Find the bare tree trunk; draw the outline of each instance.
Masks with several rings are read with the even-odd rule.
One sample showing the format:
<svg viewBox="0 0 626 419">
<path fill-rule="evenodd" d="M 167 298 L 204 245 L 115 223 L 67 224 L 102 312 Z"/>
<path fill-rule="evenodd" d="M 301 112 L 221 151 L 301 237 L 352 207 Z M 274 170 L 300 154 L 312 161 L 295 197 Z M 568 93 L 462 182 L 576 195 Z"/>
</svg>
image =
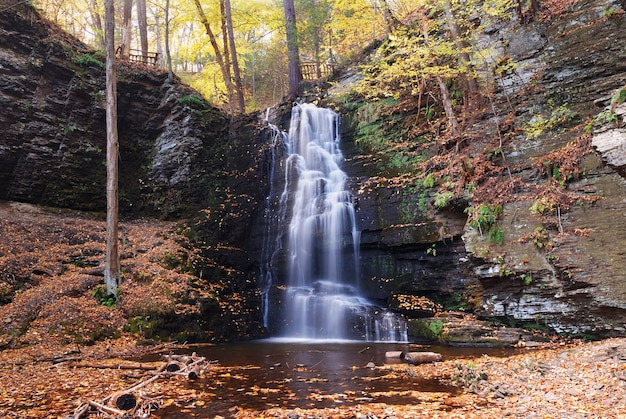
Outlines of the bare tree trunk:
<svg viewBox="0 0 626 419">
<path fill-rule="evenodd" d="M 117 79 L 116 71 L 117 69 L 114 38 L 115 32 L 114 0 L 105 0 L 105 30 L 106 52 L 106 119 L 107 141 L 107 216 L 105 267 L 104 271 L 107 293 L 117 297 L 117 288 L 121 281 L 119 252 L 118 225 L 118 159 L 119 151 L 117 124 L 117 91 L 116 87 Z"/>
<path fill-rule="evenodd" d="M 530 0 L 531 5 L 532 15 L 535 16 L 540 10 L 539 0 Z"/>
<path fill-rule="evenodd" d="M 168 81 L 171 83 L 173 80 L 173 75 L 171 55 L 169 42 L 170 34 L 169 35 L 170 29 L 169 13 L 170 5 L 170 0 L 166 0 L 165 11 L 165 50 L 167 66 L 168 74 Z"/>
<path fill-rule="evenodd" d="M 97 0 L 91 0 L 89 11 L 92 21 L 94 28 L 94 33 L 96 34 L 97 44 L 102 50 L 106 48 L 103 32 L 102 17 L 100 13 L 100 6 Z"/>
<path fill-rule="evenodd" d="M 302 81 L 302 75 L 300 67 L 298 41 L 296 25 L 296 17 L 294 0 L 283 0 L 286 28 L 288 64 L 289 85 L 288 100 L 295 100 L 300 94 L 300 85 Z"/>
<path fill-rule="evenodd" d="M 227 75 L 228 79 L 232 81 L 231 69 L 230 52 L 228 44 L 229 42 L 228 31 L 226 21 L 226 17 L 225 4 L 224 0 L 219 1 L 220 6 L 221 24 L 223 45 L 224 61 L 224 65 L 227 71 Z M 228 90 L 228 102 L 230 111 L 233 112 L 235 99 L 234 98 L 235 94 L 233 90 Z"/>
<path fill-rule="evenodd" d="M 448 119 L 450 129 L 453 136 L 455 136 L 459 133 L 459 129 L 458 122 L 455 115 L 452 104 L 449 92 L 444 80 L 441 76 L 436 76 L 437 80 L 440 90 L 442 98 L 442 101 L 446 115 Z"/>
<path fill-rule="evenodd" d="M 147 24 L 147 19 L 146 0 L 136 0 L 137 10 L 137 15 L 138 25 L 140 40 L 140 45 L 142 56 L 142 62 L 147 64 L 148 58 L 148 47 Z"/>
<path fill-rule="evenodd" d="M 386 0 L 381 0 L 381 6 L 383 10 L 383 15 L 386 25 L 387 32 L 390 33 L 396 28 L 397 28 L 400 23 L 394 15 L 391 10 Z"/>
<path fill-rule="evenodd" d="M 124 0 L 123 9 L 123 27 L 122 44 L 120 50 L 120 54 L 122 58 L 128 58 L 131 44 L 131 30 L 132 12 L 132 8 L 133 0 Z"/>
<path fill-rule="evenodd" d="M 520 22 L 524 21 L 523 20 L 522 1 L 523 0 L 516 0 L 515 5 L 515 7 L 516 13 Z"/>
<path fill-rule="evenodd" d="M 463 40 L 461 32 L 453 14 L 450 2 L 446 1 L 444 5 L 446 18 L 451 35 L 458 50 L 462 65 L 468 68 L 466 75 L 468 85 L 470 108 L 475 108 L 478 104 L 479 92 L 478 83 L 473 74 L 474 70 L 469 53 L 467 52 L 468 44 Z"/>
<path fill-rule="evenodd" d="M 236 94 L 237 92 L 237 99 L 239 112 L 244 113 L 245 111 L 245 102 L 242 83 L 236 50 L 236 48 L 232 20 L 230 0 L 224 0 L 226 22 L 231 54 Z"/>
<path fill-rule="evenodd" d="M 313 29 L 313 39 L 314 53 L 315 65 L 316 77 L 318 80 L 322 78 L 321 66 L 320 49 L 320 45 L 321 41 L 319 32 L 321 31 L 317 27 Z"/>
<path fill-rule="evenodd" d="M 454 112 L 450 96 L 449 91 L 442 77 L 437 74 L 436 78 L 440 91 L 445 113 L 447 117 L 450 130 L 452 135 L 455 136 L 459 133 L 459 128 L 455 113 Z M 422 22 L 422 27 L 425 45 L 429 45 L 429 33 L 427 21 L 428 17 L 424 15 L 420 17 Z"/>
<path fill-rule="evenodd" d="M 155 20 L 155 31 L 156 45 L 157 59 L 156 64 L 160 67 L 164 68 L 166 67 L 164 59 L 164 53 L 162 33 L 162 28 L 161 17 L 159 13 L 159 9 L 155 6 L 151 11 L 153 16 Z"/>
<path fill-rule="evenodd" d="M 229 68 L 225 64 L 222 54 L 217 43 L 217 41 L 206 16 L 199 1 L 200 0 L 193 0 L 198 12 L 200 18 L 205 28 L 206 32 L 209 37 L 210 42 L 214 50 L 216 60 L 221 70 L 223 77 L 228 93 L 228 98 L 232 97 L 233 87 L 232 81 L 229 75 Z"/>
</svg>

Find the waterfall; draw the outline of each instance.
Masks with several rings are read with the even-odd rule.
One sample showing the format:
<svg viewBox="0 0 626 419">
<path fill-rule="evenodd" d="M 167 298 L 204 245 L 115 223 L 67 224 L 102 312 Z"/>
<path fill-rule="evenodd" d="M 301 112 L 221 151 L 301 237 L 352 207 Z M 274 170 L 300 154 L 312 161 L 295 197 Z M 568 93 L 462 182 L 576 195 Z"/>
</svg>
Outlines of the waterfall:
<svg viewBox="0 0 626 419">
<path fill-rule="evenodd" d="M 262 288 L 264 304 L 264 321 L 268 322 L 268 310 L 274 306 L 270 294 L 277 277 L 277 254 L 284 252 L 284 284 L 281 288 L 280 307 L 281 324 L 279 334 L 284 337 L 310 339 L 358 339 L 372 341 L 407 341 L 406 322 L 399 316 L 380 308 L 361 295 L 360 287 L 359 254 L 360 233 L 358 229 L 352 194 L 346 188 L 347 175 L 339 168 L 344 159 L 340 149 L 339 116 L 330 109 L 319 108 L 311 104 L 300 104 L 293 107 L 288 135 L 281 137 L 286 154 L 284 162 L 284 185 L 282 193 L 271 192 L 266 205 L 266 223 L 268 235 L 266 242 L 268 249 L 263 249 Z M 281 223 L 286 230 L 281 234 L 276 226 Z"/>
<path fill-rule="evenodd" d="M 261 257 L 261 264 L 259 284 L 261 291 L 261 308 L 264 326 L 269 330 L 269 322 L 270 292 L 276 280 L 276 268 L 278 255 L 282 248 L 282 239 L 281 228 L 284 223 L 287 207 L 284 201 L 288 195 L 285 190 L 277 199 L 275 181 L 277 163 L 282 156 L 282 152 L 287 141 L 287 134 L 283 132 L 277 127 L 269 122 L 269 107 L 264 120 L 272 130 L 272 145 L 270 149 L 270 156 L 267 177 L 270 183 L 270 190 L 266 200 L 264 213 L 265 227 Z"/>
</svg>

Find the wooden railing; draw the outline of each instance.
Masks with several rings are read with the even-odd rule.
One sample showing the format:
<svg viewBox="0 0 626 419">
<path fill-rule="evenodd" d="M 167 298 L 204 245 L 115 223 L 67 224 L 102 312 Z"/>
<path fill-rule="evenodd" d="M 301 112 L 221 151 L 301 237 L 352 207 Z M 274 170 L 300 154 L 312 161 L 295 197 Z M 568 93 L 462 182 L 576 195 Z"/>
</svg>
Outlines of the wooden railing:
<svg viewBox="0 0 626 419">
<path fill-rule="evenodd" d="M 300 64 L 303 80 L 308 81 L 313 81 L 328 77 L 330 75 L 335 71 L 335 65 L 328 63 L 321 63 L 319 64 L 306 62 Z"/>
<path fill-rule="evenodd" d="M 158 64 L 158 60 L 159 54 L 156 52 L 148 52 L 143 54 L 141 50 L 133 49 L 128 49 L 128 60 L 132 62 L 144 63 L 144 64 L 156 66 Z M 117 57 L 121 57 L 122 49 L 121 46 L 117 48 L 116 53 Z"/>
</svg>

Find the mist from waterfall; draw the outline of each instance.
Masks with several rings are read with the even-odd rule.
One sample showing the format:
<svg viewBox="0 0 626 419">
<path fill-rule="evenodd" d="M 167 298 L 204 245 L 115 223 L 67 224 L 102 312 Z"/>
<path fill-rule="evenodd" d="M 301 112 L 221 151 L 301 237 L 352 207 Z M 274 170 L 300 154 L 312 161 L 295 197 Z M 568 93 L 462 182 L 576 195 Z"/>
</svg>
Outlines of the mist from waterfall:
<svg viewBox="0 0 626 419">
<path fill-rule="evenodd" d="M 407 341 L 407 333 L 404 319 L 373 304 L 360 294 L 359 250 L 360 233 L 358 228 L 352 194 L 346 188 L 347 175 L 339 168 L 344 159 L 340 147 L 339 117 L 334 111 L 309 104 L 300 104 L 293 107 L 288 134 L 280 137 L 286 152 L 284 163 L 284 188 L 280 197 L 274 192 L 275 199 L 266 206 L 267 235 L 263 252 L 262 285 L 265 326 L 274 303 L 271 296 L 276 277 L 277 254 L 284 252 L 285 285 L 280 287 L 280 336 L 299 339 L 355 339 L 373 341 Z M 287 230 L 280 232 L 280 222 Z"/>
</svg>

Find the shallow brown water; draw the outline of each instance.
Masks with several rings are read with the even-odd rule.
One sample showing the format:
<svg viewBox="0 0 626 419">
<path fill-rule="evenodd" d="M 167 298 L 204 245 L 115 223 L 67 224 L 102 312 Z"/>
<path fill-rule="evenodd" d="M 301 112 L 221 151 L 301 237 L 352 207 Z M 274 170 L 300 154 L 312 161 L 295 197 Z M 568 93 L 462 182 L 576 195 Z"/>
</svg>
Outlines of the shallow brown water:
<svg viewBox="0 0 626 419">
<path fill-rule="evenodd" d="M 207 395 L 207 400 L 192 404 L 194 409 L 183 414 L 178 407 L 165 408 L 158 411 L 155 416 L 165 418 L 232 416 L 232 408 L 263 409 L 276 407 L 285 408 L 317 408 L 334 407 L 374 402 L 393 404 L 415 403 L 415 399 L 398 394 L 404 391 L 431 392 L 458 394 L 458 388 L 411 374 L 391 374 L 392 370 L 388 364 L 402 362 L 385 358 L 386 351 L 432 351 L 442 353 L 444 359 L 470 359 L 487 354 L 491 356 L 505 356 L 513 354 L 512 350 L 478 348 L 457 348 L 417 345 L 401 343 L 341 342 L 290 342 L 269 340 L 243 343 L 193 347 L 196 353 L 220 364 L 206 378 L 188 383 L 189 387 Z"/>
</svg>

